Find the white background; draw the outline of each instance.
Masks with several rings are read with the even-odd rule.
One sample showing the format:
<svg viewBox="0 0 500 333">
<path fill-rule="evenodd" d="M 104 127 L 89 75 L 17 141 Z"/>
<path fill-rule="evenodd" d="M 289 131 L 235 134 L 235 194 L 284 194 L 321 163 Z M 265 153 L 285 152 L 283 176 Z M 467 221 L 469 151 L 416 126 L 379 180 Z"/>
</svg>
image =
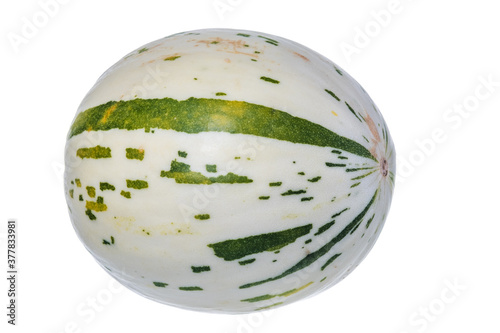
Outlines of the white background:
<svg viewBox="0 0 500 333">
<path fill-rule="evenodd" d="M 500 220 L 495 212 L 500 200 L 498 133 L 500 98 L 500 18 L 492 0 L 458 1 L 403 0 L 315 1 L 214 0 L 170 1 L 25 0 L 4 2 L 0 13 L 1 37 L 0 205 L 1 237 L 0 330 L 11 332 L 220 332 L 373 332 L 396 333 L 436 332 L 499 332 L 500 282 Z M 348 278 L 322 294 L 273 311 L 241 316 L 206 314 L 172 308 L 145 299 L 115 284 L 81 245 L 70 223 L 63 191 L 62 168 L 65 137 L 80 101 L 102 72 L 127 53 L 151 41 L 178 32 L 209 27 L 224 27 L 261 31 L 295 40 L 325 55 L 358 80 L 376 102 L 390 128 L 398 153 L 398 179 L 392 207 L 381 237 L 368 257 Z M 6 242 L 6 222 L 10 217 L 18 220 L 18 326 L 7 325 Z"/>
</svg>

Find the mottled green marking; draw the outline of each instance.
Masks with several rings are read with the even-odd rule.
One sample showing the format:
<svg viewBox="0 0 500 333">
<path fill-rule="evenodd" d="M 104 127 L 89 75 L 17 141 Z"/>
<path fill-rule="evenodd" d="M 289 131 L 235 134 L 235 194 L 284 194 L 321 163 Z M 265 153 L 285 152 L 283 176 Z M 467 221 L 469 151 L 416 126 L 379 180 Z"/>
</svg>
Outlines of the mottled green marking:
<svg viewBox="0 0 500 333">
<path fill-rule="evenodd" d="M 315 252 L 310 253 L 297 263 L 293 266 L 286 270 L 282 273 L 276 276 L 263 280 L 251 283 L 246 284 L 238 287 L 242 289 L 251 287 L 259 285 L 280 279 L 304 268 L 310 265 L 320 258 L 328 253 L 334 246 L 348 235 L 363 219 L 366 214 L 373 204 L 378 194 L 378 190 L 376 190 L 370 201 L 360 213 L 338 234 L 334 237 L 327 243 Z"/>
<path fill-rule="evenodd" d="M 249 60 L 256 62 L 257 62 L 257 60 L 253 58 L 252 58 Z"/>
<path fill-rule="evenodd" d="M 208 165 L 207 163 L 206 167 L 206 171 L 208 172 L 215 173 L 217 172 L 217 166 L 215 165 Z"/>
<path fill-rule="evenodd" d="M 191 268 L 194 274 L 195 273 L 199 273 L 206 272 L 211 270 L 210 266 L 191 266 Z"/>
<path fill-rule="evenodd" d="M 115 244 L 114 243 L 114 238 L 112 235 L 110 238 L 111 241 L 109 241 L 105 239 L 103 239 L 102 244 L 107 245 Z"/>
<path fill-rule="evenodd" d="M 345 167 L 348 165 L 344 164 L 340 164 L 336 163 L 326 162 L 326 164 L 325 162 L 326 166 L 331 167 Z"/>
<path fill-rule="evenodd" d="M 334 219 L 333 221 L 327 223 L 320 227 L 316 233 L 314 234 L 315 236 L 319 235 L 323 233 L 332 227 L 335 223 Z"/>
<path fill-rule="evenodd" d="M 345 103 L 350 111 L 351 111 L 360 122 L 362 122 L 361 118 L 358 115 L 352 107 L 346 102 Z"/>
<path fill-rule="evenodd" d="M 329 258 L 326 262 L 321 268 L 322 271 L 329 265 L 337 258 L 343 253 L 338 253 Z"/>
<path fill-rule="evenodd" d="M 336 96 L 333 92 L 327 89 L 325 89 L 326 92 L 338 101 L 340 101 L 340 98 Z"/>
<path fill-rule="evenodd" d="M 181 57 L 179 56 L 171 56 L 166 58 L 165 57 L 164 61 L 173 61 Z"/>
<path fill-rule="evenodd" d="M 335 148 L 375 160 L 369 150 L 362 145 L 350 139 L 341 136 L 320 125 L 275 109 L 260 105 L 246 102 L 218 99 L 192 98 L 180 101 L 171 98 L 155 99 L 136 99 L 116 102 L 112 101 L 86 110 L 78 114 L 69 133 L 69 138 L 89 130 L 100 130 L 123 129 L 130 130 L 150 128 L 157 128 L 188 133 L 215 132 L 225 132 L 235 134 L 248 134 L 296 143 Z M 106 111 L 113 107 L 112 114 Z M 107 121 L 101 121 L 104 117 Z"/>
<path fill-rule="evenodd" d="M 266 251 L 276 251 L 296 241 L 296 239 L 309 233 L 312 227 L 312 224 L 302 226 L 286 230 L 236 239 L 232 239 L 208 245 L 208 247 L 212 248 L 216 256 L 222 258 L 227 261 L 236 260 L 251 254 L 260 253 Z"/>
<path fill-rule="evenodd" d="M 92 198 L 94 198 L 96 194 L 96 192 L 95 188 L 91 186 L 87 186 L 86 188 L 88 196 Z"/>
<path fill-rule="evenodd" d="M 349 187 L 352 188 L 356 187 L 362 183 L 358 182 L 354 184 Z"/>
<path fill-rule="evenodd" d="M 99 187 L 101 191 L 109 190 L 114 191 L 115 191 L 115 186 L 112 185 L 112 184 L 105 182 L 100 182 L 100 186 Z"/>
<path fill-rule="evenodd" d="M 312 239 L 309 239 L 305 241 L 304 244 L 308 244 L 312 242 Z"/>
<path fill-rule="evenodd" d="M 257 36 L 260 38 L 262 38 L 268 41 L 270 41 L 277 44 L 279 42 L 275 40 L 265 36 L 259 35 Z"/>
<path fill-rule="evenodd" d="M 96 202 L 100 204 L 103 204 L 104 202 L 104 200 L 102 196 L 98 196 Z"/>
<path fill-rule="evenodd" d="M 223 92 L 218 92 L 214 95 L 219 96 L 226 96 L 227 94 Z"/>
<path fill-rule="evenodd" d="M 249 302 L 253 303 L 254 302 L 258 302 L 266 300 L 277 297 L 287 297 L 297 293 L 298 292 L 306 288 L 312 284 L 314 282 L 310 282 L 300 287 L 292 289 L 279 294 L 267 294 L 251 298 L 241 300 L 241 302 Z"/>
<path fill-rule="evenodd" d="M 347 160 L 349 158 L 345 156 L 338 156 L 338 160 L 339 159 Z"/>
<path fill-rule="evenodd" d="M 244 261 L 239 261 L 238 263 L 243 266 L 244 265 L 250 264 L 256 261 L 256 258 L 250 258 L 252 259 L 242 260 Z"/>
<path fill-rule="evenodd" d="M 313 183 L 318 182 L 321 178 L 321 176 L 319 176 L 309 179 L 308 180 L 308 181 Z"/>
<path fill-rule="evenodd" d="M 260 54 L 262 52 L 258 51 L 254 51 L 255 54 Z"/>
<path fill-rule="evenodd" d="M 129 159 L 136 159 L 142 161 L 144 158 L 144 149 L 128 148 L 126 148 L 126 158 Z"/>
<path fill-rule="evenodd" d="M 375 216 L 375 214 L 373 214 L 368 220 L 366 224 L 366 229 L 368 229 Z"/>
<path fill-rule="evenodd" d="M 335 66 L 334 67 L 336 71 L 339 75 L 343 76 L 343 74 L 341 70 Z"/>
<path fill-rule="evenodd" d="M 270 185 L 268 186 L 273 187 L 278 187 L 282 185 L 282 182 L 272 182 L 268 184 Z"/>
<path fill-rule="evenodd" d="M 347 211 L 351 208 L 347 207 L 349 208 L 346 208 L 337 213 L 333 214 L 331 217 L 331 218 L 335 218 L 339 216 L 346 211 Z"/>
<path fill-rule="evenodd" d="M 139 189 L 137 190 L 148 188 L 148 183 L 147 181 L 139 180 L 130 180 L 128 179 L 126 180 L 127 188 Z"/>
<path fill-rule="evenodd" d="M 277 46 L 278 46 L 277 42 L 269 41 L 271 40 L 266 40 L 266 42 L 272 45 Z"/>
<path fill-rule="evenodd" d="M 84 201 L 83 196 L 81 193 L 79 196 L 79 201 Z"/>
<path fill-rule="evenodd" d="M 217 44 L 220 42 L 218 41 L 213 41 L 209 44 Z"/>
<path fill-rule="evenodd" d="M 89 218 L 91 220 L 96 220 L 96 216 L 94 215 L 90 209 L 87 209 L 85 212 L 85 213 Z"/>
<path fill-rule="evenodd" d="M 261 196 L 257 199 L 262 200 L 267 200 L 271 197 L 269 196 Z"/>
<path fill-rule="evenodd" d="M 186 291 L 199 291 L 204 290 L 201 287 L 197 286 L 188 286 L 184 287 L 179 287 L 179 290 Z"/>
<path fill-rule="evenodd" d="M 69 192 L 70 198 L 72 198 L 73 200 L 74 194 L 74 189 L 70 189 Z"/>
<path fill-rule="evenodd" d="M 106 204 L 102 203 L 103 202 L 86 201 L 86 206 L 85 206 L 87 209 L 92 210 L 96 212 L 100 212 L 108 210 Z"/>
<path fill-rule="evenodd" d="M 314 197 L 305 197 L 301 198 L 302 203 L 303 202 L 306 201 L 310 201 L 314 199 Z"/>
<path fill-rule="evenodd" d="M 164 288 L 169 285 L 167 284 L 169 283 L 160 282 L 153 282 L 153 283 L 156 287 L 160 287 Z"/>
<path fill-rule="evenodd" d="M 268 77 L 262 76 L 261 75 L 260 79 L 265 81 L 268 82 L 275 84 L 279 84 L 281 82 L 279 81 Z"/>
<path fill-rule="evenodd" d="M 305 175 L 305 173 L 303 172 L 298 172 L 298 175 Z"/>
<path fill-rule="evenodd" d="M 210 219 L 210 215 L 208 214 L 197 214 L 199 215 L 195 215 L 194 218 L 200 220 L 206 220 Z"/>
<path fill-rule="evenodd" d="M 131 198 L 131 193 L 127 191 L 122 190 L 120 194 L 126 198 L 129 199 Z"/>
<path fill-rule="evenodd" d="M 344 171 L 349 172 L 354 172 L 362 170 L 370 170 L 375 168 L 373 167 L 360 167 L 358 168 L 348 168 Z"/>
<path fill-rule="evenodd" d="M 143 48 L 142 48 L 139 50 L 138 51 L 139 54 L 144 52 L 148 50 L 149 49 L 145 47 Z"/>
<path fill-rule="evenodd" d="M 178 151 L 178 156 L 181 157 L 186 158 L 188 154 L 187 153 L 187 152 L 182 151 Z"/>
<path fill-rule="evenodd" d="M 102 147 L 98 145 L 98 146 L 87 148 L 81 148 L 77 150 L 76 155 L 82 159 L 87 158 L 97 159 L 104 158 L 111 158 L 111 149 L 108 147 Z"/>
<path fill-rule="evenodd" d="M 337 154 L 341 154 L 342 152 L 338 150 L 332 150 L 331 153 Z"/>
<path fill-rule="evenodd" d="M 245 176 L 240 176 L 233 173 L 229 173 L 225 175 L 220 175 L 216 177 L 207 177 L 199 172 L 195 172 L 190 170 L 190 165 L 175 160 L 171 162 L 171 167 L 169 171 L 161 170 L 160 176 L 175 179 L 176 183 L 187 184 L 201 184 L 208 185 L 216 183 L 224 183 L 228 184 L 243 183 L 250 183 L 254 181 Z"/>
<path fill-rule="evenodd" d="M 288 192 L 281 193 L 282 196 L 294 195 L 298 195 L 301 194 L 306 193 L 306 190 L 302 190 L 303 189 L 299 190 L 295 190 L 297 191 L 291 190 L 286 191 Z"/>
<path fill-rule="evenodd" d="M 255 311 L 259 311 L 266 310 L 270 308 L 278 306 L 283 304 L 283 302 L 279 302 L 266 306 L 260 307 L 254 310 Z M 270 43 L 272 42 L 267 41 Z M 274 43 L 273 45 L 275 45 Z M 277 44 L 276 45 L 277 47 Z"/>
<path fill-rule="evenodd" d="M 242 33 L 238 33 L 237 36 L 248 37 L 252 36 L 251 35 Z"/>
</svg>

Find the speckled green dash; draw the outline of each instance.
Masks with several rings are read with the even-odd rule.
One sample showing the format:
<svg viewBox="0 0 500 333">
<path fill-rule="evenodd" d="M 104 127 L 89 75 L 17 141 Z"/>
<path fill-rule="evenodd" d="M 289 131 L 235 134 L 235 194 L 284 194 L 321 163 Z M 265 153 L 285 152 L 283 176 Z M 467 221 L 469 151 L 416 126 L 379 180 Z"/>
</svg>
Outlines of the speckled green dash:
<svg viewBox="0 0 500 333">
<path fill-rule="evenodd" d="M 200 220 L 206 220 L 210 219 L 210 215 L 208 214 L 197 214 L 199 215 L 195 215 L 194 218 Z"/>
<path fill-rule="evenodd" d="M 89 218 L 91 220 L 96 220 L 96 216 L 94 215 L 90 209 L 87 209 L 85 212 L 85 213 Z"/>
<path fill-rule="evenodd" d="M 139 180 L 132 180 L 126 179 L 127 187 L 128 188 L 139 189 L 137 190 L 148 188 L 148 183 L 147 181 Z"/>
<path fill-rule="evenodd" d="M 86 201 L 86 206 L 85 206 L 87 209 L 92 210 L 98 212 L 106 211 L 107 209 L 107 205 L 102 202 Z"/>
<path fill-rule="evenodd" d="M 331 167 L 345 167 L 348 165 L 344 164 L 340 164 L 336 163 L 326 162 L 326 164 L 325 162 L 326 166 Z"/>
<path fill-rule="evenodd" d="M 326 92 L 338 101 L 340 101 L 340 98 L 336 96 L 333 92 L 327 89 L 325 89 Z"/>
<path fill-rule="evenodd" d="M 211 270 L 210 266 L 191 266 L 192 272 L 195 273 L 199 273 L 206 272 Z"/>
<path fill-rule="evenodd" d="M 282 182 L 272 182 L 268 184 L 270 185 L 268 186 L 273 187 L 278 187 L 282 185 Z"/>
<path fill-rule="evenodd" d="M 362 122 L 361 118 L 360 117 L 350 105 L 346 102 L 345 103 L 350 111 L 351 111 L 352 115 L 353 113 L 357 119 L 361 122 Z"/>
<path fill-rule="evenodd" d="M 184 287 L 179 287 L 179 290 L 186 291 L 199 291 L 204 290 L 201 287 L 197 286 L 188 286 Z"/>
<path fill-rule="evenodd" d="M 322 271 L 329 265 L 337 258 L 343 253 L 337 253 L 327 260 L 327 261 L 321 268 Z"/>
<path fill-rule="evenodd" d="M 223 92 L 218 92 L 214 95 L 219 96 L 226 96 L 227 94 Z"/>
<path fill-rule="evenodd" d="M 179 56 L 171 56 L 166 58 L 165 57 L 164 61 L 173 61 L 181 57 Z"/>
<path fill-rule="evenodd" d="M 188 154 L 186 153 L 188 152 L 182 151 L 178 151 L 178 156 L 181 157 L 186 158 Z"/>
<path fill-rule="evenodd" d="M 269 196 L 261 196 L 257 199 L 262 200 L 267 200 L 271 197 Z"/>
<path fill-rule="evenodd" d="M 112 184 L 105 182 L 100 182 L 100 186 L 99 187 L 101 191 L 109 190 L 114 191 L 115 191 L 115 186 L 112 185 Z"/>
<path fill-rule="evenodd" d="M 169 283 L 160 282 L 153 282 L 153 283 L 156 287 L 160 287 L 164 288 L 169 285 L 167 284 Z"/>
<path fill-rule="evenodd" d="M 313 183 L 318 182 L 321 178 L 321 176 L 319 176 L 309 179 L 308 180 L 308 181 Z"/>
<path fill-rule="evenodd" d="M 283 196 L 296 195 L 306 193 L 306 190 L 302 190 L 302 189 L 300 190 L 289 190 L 283 193 L 280 194 Z"/>
<path fill-rule="evenodd" d="M 95 188 L 91 186 L 87 186 L 86 188 L 88 196 L 92 198 L 94 198 L 96 194 L 96 192 Z"/>
<path fill-rule="evenodd" d="M 241 265 L 245 265 L 250 264 L 256 261 L 256 259 L 254 258 L 250 258 L 252 259 L 242 260 L 244 261 L 239 261 L 237 262 Z"/>
<path fill-rule="evenodd" d="M 81 148 L 77 150 L 76 155 L 82 159 L 87 158 L 97 159 L 104 158 L 111 158 L 111 149 L 108 147 L 102 147 L 98 145 L 98 146 L 87 148 Z"/>
<path fill-rule="evenodd" d="M 131 193 L 127 191 L 122 190 L 120 194 L 124 197 L 128 199 L 132 198 L 131 197 Z"/>
<path fill-rule="evenodd" d="M 261 75 L 260 79 L 265 81 L 268 82 L 275 84 L 279 84 L 281 82 L 279 81 L 268 77 L 262 76 Z"/>
<path fill-rule="evenodd" d="M 140 149 L 132 148 L 126 148 L 126 158 L 129 159 L 136 159 L 142 161 L 144 158 L 144 149 L 138 148 Z"/>
<path fill-rule="evenodd" d="M 332 221 L 327 223 L 320 227 L 316 233 L 314 234 L 315 236 L 319 235 L 323 233 L 329 229 L 335 224 L 335 220 Z"/>
<path fill-rule="evenodd" d="M 208 172 L 215 173 L 217 172 L 217 166 L 215 165 L 208 165 L 207 163 L 206 167 L 206 171 Z"/>
</svg>

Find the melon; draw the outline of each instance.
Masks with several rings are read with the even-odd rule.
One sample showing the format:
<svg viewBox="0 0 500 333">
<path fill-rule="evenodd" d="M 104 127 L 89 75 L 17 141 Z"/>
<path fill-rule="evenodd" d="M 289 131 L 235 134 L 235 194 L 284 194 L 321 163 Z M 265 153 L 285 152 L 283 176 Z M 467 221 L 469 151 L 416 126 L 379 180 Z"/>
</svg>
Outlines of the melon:
<svg viewBox="0 0 500 333">
<path fill-rule="evenodd" d="M 123 285 L 143 296 L 158 302 L 186 309 L 218 313 L 245 313 L 280 307 L 326 290 L 346 277 L 367 255 L 380 234 L 390 206 L 395 180 L 395 149 L 385 121 L 374 103 L 360 85 L 340 67 L 309 48 L 284 38 L 259 32 L 227 29 L 205 29 L 174 34 L 143 46 L 125 56 L 103 74 L 81 102 L 68 133 L 65 151 L 65 192 L 72 224 L 81 242 L 101 266 Z"/>
</svg>

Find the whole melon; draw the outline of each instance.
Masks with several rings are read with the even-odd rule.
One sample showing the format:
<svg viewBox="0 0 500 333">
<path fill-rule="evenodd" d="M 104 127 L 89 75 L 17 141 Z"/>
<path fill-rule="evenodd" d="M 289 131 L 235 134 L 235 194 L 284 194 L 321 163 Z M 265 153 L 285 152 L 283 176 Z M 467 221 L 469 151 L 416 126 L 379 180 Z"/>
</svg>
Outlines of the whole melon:
<svg viewBox="0 0 500 333">
<path fill-rule="evenodd" d="M 390 206 L 395 180 L 395 149 L 383 117 L 363 88 L 348 74 L 332 62 L 309 48 L 284 38 L 253 31 L 225 29 L 206 29 L 175 34 L 145 45 L 125 56 L 103 74 L 82 101 L 68 133 L 65 154 L 65 193 L 72 223 L 79 238 L 101 266 L 126 287 L 154 301 L 192 310 L 225 313 L 244 313 L 283 306 L 331 287 L 349 274 L 369 252 L 381 231 Z"/>
</svg>

